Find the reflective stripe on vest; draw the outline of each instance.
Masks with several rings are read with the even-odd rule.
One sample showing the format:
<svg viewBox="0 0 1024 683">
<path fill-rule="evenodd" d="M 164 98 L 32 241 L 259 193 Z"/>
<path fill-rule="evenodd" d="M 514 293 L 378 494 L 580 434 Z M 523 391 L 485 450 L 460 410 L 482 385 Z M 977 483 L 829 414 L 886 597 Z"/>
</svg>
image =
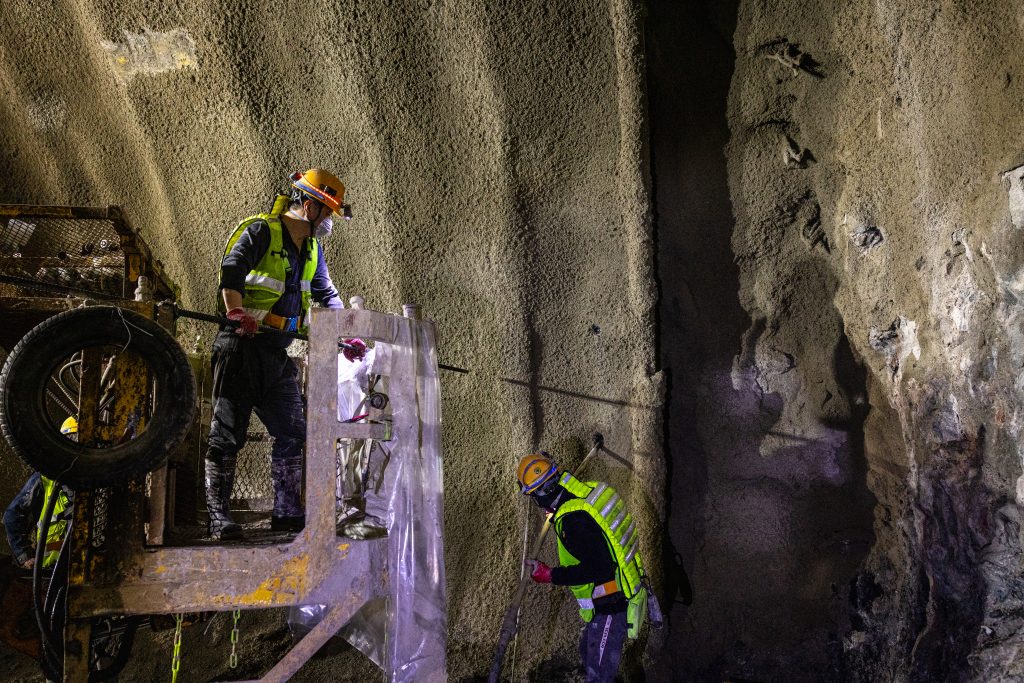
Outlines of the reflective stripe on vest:
<svg viewBox="0 0 1024 683">
<path fill-rule="evenodd" d="M 63 489 L 52 480 L 42 476 L 40 482 L 44 488 L 43 506 L 40 515 L 39 521 L 41 526 L 43 519 L 43 515 L 51 497 L 56 493 L 57 497 L 49 525 L 43 557 L 43 568 L 50 567 L 56 563 L 67 526 L 67 522 L 63 517 L 65 512 L 70 505 L 70 501 Z M 39 527 L 37 527 L 36 536 L 36 542 L 39 543 Z"/>
<path fill-rule="evenodd" d="M 284 250 L 284 227 L 278 214 L 261 214 L 245 219 L 235 228 L 228 240 L 224 252 L 226 256 L 245 230 L 255 222 L 264 221 L 269 228 L 270 245 L 259 261 L 246 276 L 242 307 L 258 321 L 262 321 L 285 292 L 287 275 L 290 265 Z M 299 332 L 307 331 L 306 319 L 311 303 L 311 282 L 315 274 L 320 256 L 320 245 L 316 239 L 307 238 L 303 246 L 308 246 L 308 254 L 300 278 L 301 306 Z M 224 312 L 223 300 L 218 302 L 218 309 Z"/>
<path fill-rule="evenodd" d="M 590 515 L 603 531 L 608 549 L 616 563 L 615 582 L 628 601 L 641 589 L 641 580 L 643 573 L 642 562 L 638 552 L 639 536 L 636 532 L 637 524 L 626 510 L 624 502 L 614 489 L 602 482 L 580 482 L 566 472 L 560 479 L 560 484 L 576 497 L 562 504 L 553 517 L 558 544 L 559 558 L 562 566 L 570 566 L 580 563 L 565 548 L 562 542 L 561 523 L 565 515 L 578 511 L 583 511 Z M 569 587 L 578 601 L 581 616 L 586 623 L 592 619 L 594 606 L 595 590 L 594 583 Z"/>
</svg>

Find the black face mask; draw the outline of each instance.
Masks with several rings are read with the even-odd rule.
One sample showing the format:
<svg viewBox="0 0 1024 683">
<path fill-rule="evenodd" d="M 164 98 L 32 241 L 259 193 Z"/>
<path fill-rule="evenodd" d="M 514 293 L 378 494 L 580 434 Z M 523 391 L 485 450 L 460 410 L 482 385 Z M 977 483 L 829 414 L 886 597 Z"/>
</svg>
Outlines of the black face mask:
<svg viewBox="0 0 1024 683">
<path fill-rule="evenodd" d="M 545 487 L 530 495 L 535 503 L 540 507 L 547 510 L 555 510 L 561 502 L 562 494 L 566 490 L 557 484 Z"/>
</svg>

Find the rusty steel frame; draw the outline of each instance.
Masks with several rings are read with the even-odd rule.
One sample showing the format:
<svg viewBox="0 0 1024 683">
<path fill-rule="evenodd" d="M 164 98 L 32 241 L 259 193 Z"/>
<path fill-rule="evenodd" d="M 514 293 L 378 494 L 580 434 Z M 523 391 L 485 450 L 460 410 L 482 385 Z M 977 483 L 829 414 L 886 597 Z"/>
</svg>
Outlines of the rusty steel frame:
<svg viewBox="0 0 1024 683">
<path fill-rule="evenodd" d="M 123 558 L 141 554 L 146 542 L 161 542 L 167 494 L 165 466 L 152 473 L 148 506 L 144 482 L 132 482 L 109 497 L 104 535 L 117 539 L 117 553 L 96 552 L 97 528 L 93 514 L 96 492 L 81 491 L 76 494 L 74 517 L 69 532 L 72 536 L 68 586 L 83 585 L 89 581 L 113 581 L 128 568 Z M 174 334 L 173 316 L 157 308 L 152 301 L 133 300 L 129 288 L 143 276 L 148 278 L 150 295 L 160 298 L 175 298 L 178 291 L 139 234 L 130 224 L 119 207 L 46 206 L 13 204 L 0 204 L 0 218 L 14 218 L 26 220 L 106 221 L 118 235 L 119 246 L 124 255 L 122 299 L 104 300 L 105 304 L 128 309 L 155 320 Z M 149 383 L 143 359 L 128 356 L 118 359 L 113 369 L 119 389 L 112 408 L 114 420 L 112 425 L 97 425 L 97 409 L 101 391 L 99 351 L 94 349 L 85 352 L 78 410 L 80 439 L 109 438 L 124 431 L 128 417 L 146 398 Z M 40 296 L 35 289 L 17 287 L 14 294 L 0 295 L 0 314 L 15 322 L 5 330 L 7 342 L 16 341 L 46 317 L 87 304 L 90 296 L 72 292 L 66 297 Z M 84 681 L 89 678 L 90 620 L 73 618 L 75 610 L 69 597 L 69 618 L 65 627 L 64 681 Z"/>
<path fill-rule="evenodd" d="M 308 380 L 307 456 L 304 460 L 306 527 L 289 541 L 274 545 L 214 545 L 171 547 L 162 546 L 168 495 L 166 465 L 149 475 L 149 516 L 145 481 L 132 482 L 106 497 L 106 523 L 100 526 L 95 515 L 99 492 L 79 491 L 75 500 L 65 634 L 65 681 L 85 681 L 88 677 L 92 617 L 118 615 L 147 615 L 266 608 L 319 603 L 328 605 L 324 618 L 260 680 L 286 681 L 368 601 L 386 595 L 390 571 L 387 539 L 354 541 L 336 536 L 336 445 L 340 439 L 400 439 L 399 443 L 418 444 L 420 436 L 417 388 L 417 353 L 398 354 L 390 373 L 389 392 L 392 406 L 411 406 L 410 410 L 396 411 L 393 425 L 341 423 L 337 415 L 338 340 L 347 336 L 388 343 L 416 338 L 412 325 L 427 324 L 408 317 L 358 309 L 332 310 L 314 309 L 309 351 L 318 364 Z M 47 207 L 0 204 L 0 217 L 109 220 L 117 230 L 125 256 L 125 286 L 142 275 L 149 277 L 156 298 L 174 297 L 178 289 L 167 280 L 160 265 L 117 207 Z M 114 404 L 114 424 L 106 427 L 96 424 L 102 367 L 95 351 L 84 358 L 79 410 L 80 439 L 108 438 L 123 431 L 128 415 L 147 400 L 149 384 L 142 359 L 122 358 L 114 366 L 120 390 Z M 0 297 L 0 309 L 51 315 L 83 303 L 79 298 L 48 298 L 27 296 Z M 174 318 L 151 302 L 124 300 L 109 302 L 155 319 L 173 332 Z"/>
<path fill-rule="evenodd" d="M 153 286 L 153 296 L 158 299 L 178 300 L 179 289 L 166 275 L 161 262 L 153 257 L 152 253 L 135 228 L 131 226 L 123 210 L 117 206 L 98 207 L 80 206 L 49 206 L 0 203 L 0 218 L 37 219 L 96 220 L 109 221 L 119 236 L 120 248 L 125 256 L 125 287 L 136 282 L 141 275 L 147 277 Z M 131 299 L 132 293 L 125 291 L 121 294 L 127 299 Z"/>
<path fill-rule="evenodd" d="M 386 539 L 355 541 L 336 536 L 336 445 L 340 439 L 386 439 L 392 434 L 406 444 L 418 444 L 420 425 L 417 404 L 417 354 L 397 354 L 391 368 L 389 390 L 392 405 L 413 407 L 406 411 L 397 411 L 390 432 L 386 424 L 356 424 L 339 422 L 337 413 L 338 339 L 353 336 L 394 345 L 401 327 L 425 324 L 409 318 L 372 311 L 349 309 L 338 311 L 315 309 L 310 338 L 310 357 L 318 362 L 308 381 L 307 454 L 305 461 L 305 493 L 306 527 L 291 540 L 275 545 L 231 545 L 184 547 L 133 547 L 127 555 L 120 552 L 122 569 L 115 581 L 75 581 L 69 589 L 69 617 L 76 618 L 110 615 L 140 615 L 280 607 L 317 603 L 329 605 L 324 619 L 260 680 L 286 681 L 369 600 L 386 595 L 389 566 Z M 405 339 L 416 338 L 406 330 Z"/>
</svg>

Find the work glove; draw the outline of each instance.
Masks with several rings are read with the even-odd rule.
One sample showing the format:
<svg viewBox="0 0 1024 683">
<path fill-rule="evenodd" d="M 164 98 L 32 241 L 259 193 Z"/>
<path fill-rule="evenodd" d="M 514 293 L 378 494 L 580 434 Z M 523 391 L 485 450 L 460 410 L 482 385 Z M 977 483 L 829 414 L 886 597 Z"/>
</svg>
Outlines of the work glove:
<svg viewBox="0 0 1024 683">
<path fill-rule="evenodd" d="M 367 347 L 365 343 L 360 338 L 347 338 L 342 341 L 354 348 L 343 348 L 343 354 L 348 361 L 355 362 L 362 360 L 365 355 Z"/>
<path fill-rule="evenodd" d="M 526 568 L 530 571 L 532 580 L 538 583 L 551 583 L 551 568 L 543 562 L 538 560 L 529 559 L 525 561 Z"/>
<path fill-rule="evenodd" d="M 238 322 L 239 326 L 235 329 L 235 333 L 242 336 L 251 337 L 258 331 L 258 323 L 254 317 L 247 313 L 242 307 L 234 308 L 227 312 L 226 317 L 230 320 Z"/>
</svg>

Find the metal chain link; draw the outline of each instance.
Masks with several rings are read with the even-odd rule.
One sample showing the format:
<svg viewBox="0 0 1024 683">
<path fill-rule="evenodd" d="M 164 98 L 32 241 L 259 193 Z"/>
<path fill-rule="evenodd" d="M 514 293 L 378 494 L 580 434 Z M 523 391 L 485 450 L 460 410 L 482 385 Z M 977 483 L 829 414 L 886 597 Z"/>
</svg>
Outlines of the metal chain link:
<svg viewBox="0 0 1024 683">
<path fill-rule="evenodd" d="M 230 668 L 235 669 L 238 665 L 237 646 L 239 635 L 238 623 L 240 615 L 240 609 L 235 609 L 232 614 L 233 618 L 233 627 L 230 635 L 231 649 L 229 660 L 229 664 Z"/>
<path fill-rule="evenodd" d="M 171 668 L 172 676 L 172 683 L 176 683 L 177 678 L 180 668 L 181 660 L 180 653 L 182 633 L 183 614 L 175 615 L 176 624 L 173 643 L 173 651 Z"/>
</svg>

